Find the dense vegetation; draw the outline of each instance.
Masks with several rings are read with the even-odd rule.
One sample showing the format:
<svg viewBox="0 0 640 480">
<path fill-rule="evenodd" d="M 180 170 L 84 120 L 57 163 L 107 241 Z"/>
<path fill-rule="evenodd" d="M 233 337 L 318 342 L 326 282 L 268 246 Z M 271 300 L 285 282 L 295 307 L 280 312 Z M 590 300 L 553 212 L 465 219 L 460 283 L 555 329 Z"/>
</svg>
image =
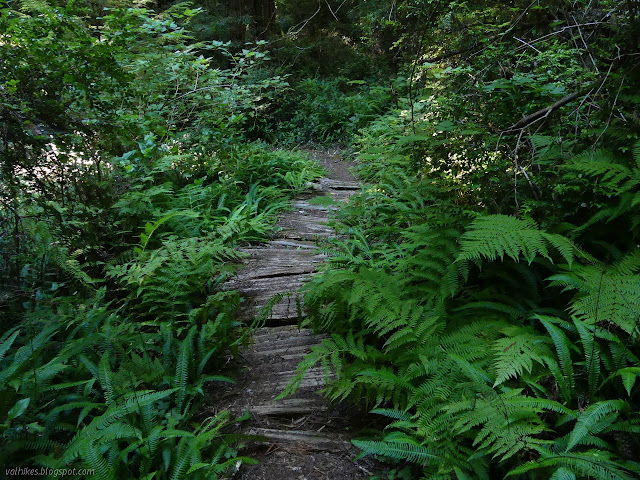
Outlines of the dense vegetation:
<svg viewBox="0 0 640 480">
<path fill-rule="evenodd" d="M 602 1 L 550 2 L 411 1 L 243 2 L 204 2 L 202 8 L 161 2 L 145 7 L 131 3 L 10 2 L 0 17 L 1 194 L 0 199 L 0 464 L 93 468 L 98 478 L 217 478 L 237 464 L 235 438 L 223 432 L 229 416 L 201 417 L 204 383 L 229 380 L 219 375 L 225 358 L 243 339 L 232 315 L 240 300 L 236 292 L 218 292 L 217 285 L 234 272 L 235 246 L 267 237 L 286 200 L 322 172 L 299 153 L 283 150 L 305 142 L 350 144 L 367 187 L 342 210 L 337 225 L 347 236 L 324 245 L 333 260 L 306 290 L 307 324 L 332 335 L 300 365 L 300 375 L 317 362 L 337 375 L 326 390 L 331 399 L 365 400 L 388 426 L 354 444 L 397 465 L 388 477 L 437 479 L 550 478 L 632 479 L 640 477 L 640 352 L 638 322 L 640 315 L 640 96 L 640 7 L 634 2 Z"/>
<path fill-rule="evenodd" d="M 237 245 L 265 238 L 273 228 L 274 214 L 286 206 L 286 200 L 321 171 L 299 154 L 276 150 L 246 139 L 245 127 L 283 83 L 277 76 L 259 80 L 253 75 L 267 56 L 259 47 L 232 52 L 223 42 L 194 43 L 187 28 L 197 11 L 182 5 L 157 15 L 143 8 L 113 8 L 92 23 L 71 5 L 57 8 L 40 4 L 19 10 L 3 9 L 1 18 L 2 182 L 0 282 L 2 339 L 0 343 L 0 466 L 93 469 L 95 478 L 215 478 L 237 464 L 235 440 L 220 432 L 232 419 L 225 411 L 208 418 L 201 413 L 206 382 L 228 382 L 219 374 L 228 354 L 242 340 L 232 313 L 240 300 L 236 292 L 219 292 L 216 286 L 233 272 Z M 220 67 L 211 59 L 221 55 Z"/>
</svg>

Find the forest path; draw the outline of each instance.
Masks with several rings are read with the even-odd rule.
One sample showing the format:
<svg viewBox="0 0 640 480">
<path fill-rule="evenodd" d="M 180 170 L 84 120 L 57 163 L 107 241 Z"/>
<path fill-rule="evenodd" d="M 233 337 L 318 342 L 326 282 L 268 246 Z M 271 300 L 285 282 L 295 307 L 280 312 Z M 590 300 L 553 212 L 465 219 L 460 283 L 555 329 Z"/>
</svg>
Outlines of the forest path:
<svg viewBox="0 0 640 480">
<path fill-rule="evenodd" d="M 350 442 L 350 433 L 363 426 L 363 413 L 352 407 L 334 406 L 316 392 L 325 385 L 320 367 L 309 371 L 296 394 L 280 401 L 273 401 L 294 375 L 297 365 L 314 345 L 319 344 L 325 336 L 315 335 L 308 329 L 298 329 L 299 307 L 295 294 L 285 297 L 274 306 L 264 326 L 255 330 L 252 346 L 242 351 L 240 358 L 244 366 L 237 383 L 224 392 L 216 409 L 227 409 L 237 416 L 249 411 L 252 418 L 241 426 L 242 432 L 266 437 L 266 441 L 253 443 L 239 453 L 257 459 L 260 463 L 254 466 L 243 465 L 235 477 L 248 480 L 347 480 L 368 478 L 374 468 L 371 460 L 352 462 L 357 452 Z M 337 152 L 310 152 L 311 157 L 321 163 L 329 172 L 327 177 L 319 180 L 313 187 L 314 192 L 303 194 L 293 202 L 293 209 L 280 217 L 276 225 L 281 228 L 275 239 L 264 245 L 243 249 L 249 256 L 244 267 L 224 288 L 240 291 L 245 300 L 240 316 L 245 323 L 250 323 L 259 311 L 274 295 L 295 292 L 311 277 L 325 257 L 316 253 L 317 241 L 334 235 L 333 230 L 326 224 L 335 205 L 322 205 L 309 200 L 315 197 L 328 196 L 335 202 L 343 202 L 361 188 Z"/>
</svg>

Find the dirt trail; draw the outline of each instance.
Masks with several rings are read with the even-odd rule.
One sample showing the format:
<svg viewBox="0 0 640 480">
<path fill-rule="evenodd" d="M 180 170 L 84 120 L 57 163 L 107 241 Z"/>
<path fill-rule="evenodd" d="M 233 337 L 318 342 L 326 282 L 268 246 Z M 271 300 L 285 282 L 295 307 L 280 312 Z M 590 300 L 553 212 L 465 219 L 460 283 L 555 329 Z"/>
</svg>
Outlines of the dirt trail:
<svg viewBox="0 0 640 480">
<path fill-rule="evenodd" d="M 234 478 L 249 480 L 347 480 L 367 479 L 376 467 L 371 460 L 352 461 L 357 453 L 349 441 L 351 435 L 364 426 L 365 414 L 357 409 L 331 405 L 316 392 L 325 385 L 320 369 L 309 371 L 296 395 L 279 401 L 273 401 L 293 376 L 298 362 L 325 337 L 297 327 L 300 311 L 295 296 L 288 296 L 275 305 L 264 327 L 255 331 L 252 347 L 244 351 L 240 357 L 245 364 L 238 382 L 224 393 L 216 409 L 228 409 L 238 416 L 249 410 L 252 419 L 241 427 L 243 432 L 265 436 L 268 441 L 253 443 L 239 453 L 256 458 L 260 463 L 254 466 L 243 465 Z M 276 224 L 282 228 L 274 240 L 261 246 L 244 249 L 249 255 L 246 265 L 224 288 L 239 290 L 246 300 L 240 315 L 243 321 L 250 323 L 261 308 L 276 294 L 297 291 L 312 275 L 325 256 L 316 253 L 316 241 L 335 234 L 326 224 L 333 206 L 324 206 L 307 200 L 320 196 L 329 196 L 335 201 L 343 201 L 361 188 L 336 150 L 332 152 L 308 152 L 329 171 L 328 176 L 315 183 L 312 192 L 303 195 L 293 202 L 294 209 L 283 214 Z"/>
</svg>

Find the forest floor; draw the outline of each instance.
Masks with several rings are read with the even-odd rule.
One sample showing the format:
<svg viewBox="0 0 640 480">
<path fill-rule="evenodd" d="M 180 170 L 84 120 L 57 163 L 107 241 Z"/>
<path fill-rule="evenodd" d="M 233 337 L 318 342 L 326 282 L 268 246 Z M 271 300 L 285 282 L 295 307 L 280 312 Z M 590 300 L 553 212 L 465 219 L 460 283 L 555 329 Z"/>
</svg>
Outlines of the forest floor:
<svg viewBox="0 0 640 480">
<path fill-rule="evenodd" d="M 355 407 L 331 404 L 317 392 L 326 384 L 320 367 L 309 371 L 295 394 L 282 400 L 273 401 L 295 374 L 296 367 L 313 345 L 319 344 L 325 336 L 313 334 L 309 329 L 298 329 L 298 323 L 304 311 L 296 292 L 311 277 L 325 257 L 317 252 L 317 242 L 333 236 L 334 232 L 327 224 L 331 211 L 336 209 L 335 204 L 319 204 L 313 201 L 313 197 L 328 196 L 336 203 L 344 201 L 360 188 L 338 151 L 320 152 L 309 151 L 310 156 L 327 169 L 328 175 L 313 185 L 313 192 L 303 194 L 293 202 L 293 209 L 283 214 L 276 223 L 280 230 L 274 239 L 268 243 L 242 250 L 250 256 L 237 276 L 226 284 L 225 288 L 240 291 L 245 301 L 240 313 L 241 319 L 249 324 L 274 295 L 285 294 L 284 298 L 274 305 L 263 326 L 255 330 L 251 345 L 243 350 L 234 362 L 239 372 L 236 383 L 222 392 L 212 392 L 218 400 L 213 408 L 217 411 L 228 409 L 237 417 L 249 410 L 250 420 L 238 425 L 238 432 L 262 436 L 264 441 L 251 442 L 238 453 L 259 460 L 258 465 L 243 465 L 233 477 L 246 480 L 356 480 L 369 478 L 381 466 L 371 459 L 353 460 L 358 453 L 349 440 L 368 426 L 369 418 L 366 412 Z"/>
</svg>

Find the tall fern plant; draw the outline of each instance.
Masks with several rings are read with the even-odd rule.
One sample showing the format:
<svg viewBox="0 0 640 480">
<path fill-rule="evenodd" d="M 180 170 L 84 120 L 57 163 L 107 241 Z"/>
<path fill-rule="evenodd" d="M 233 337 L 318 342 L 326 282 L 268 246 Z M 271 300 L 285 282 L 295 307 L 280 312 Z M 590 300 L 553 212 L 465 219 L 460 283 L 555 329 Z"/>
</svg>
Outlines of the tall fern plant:
<svg viewBox="0 0 640 480">
<path fill-rule="evenodd" d="M 454 219 L 423 213 L 423 223 L 400 227 L 400 235 L 389 242 L 383 222 L 333 246 L 334 266 L 310 282 L 305 300 L 310 313 L 309 325 L 333 332 L 299 367 L 299 374 L 283 394 L 293 392 L 308 369 L 320 363 L 329 382 L 326 392 L 332 400 L 366 398 L 374 413 L 387 417 L 390 423 L 378 437 L 353 441 L 363 452 L 412 463 L 423 478 L 591 478 L 632 479 L 640 473 L 633 451 L 640 451 L 640 422 L 637 377 L 640 373 L 637 336 L 640 287 L 637 248 L 611 265 L 598 261 L 566 237 L 540 228 L 533 220 L 503 215 L 479 215 L 469 223 L 461 214 Z M 351 208 L 351 222 L 358 222 L 359 198 Z M 369 227 L 375 220 L 366 218 L 363 223 Z"/>
<path fill-rule="evenodd" d="M 78 305 L 75 299 L 61 298 L 52 303 L 54 308 L 43 307 L 36 310 L 27 322 L 7 333 L 0 339 L 0 462 L 4 465 L 33 465 L 57 469 L 94 469 L 96 478 L 220 478 L 239 462 L 250 460 L 237 457 L 234 447 L 236 439 L 226 436 L 221 430 L 234 420 L 224 411 L 196 424 L 191 419 L 203 403 L 205 383 L 232 381 L 216 374 L 216 366 L 231 339 L 225 337 L 220 318 L 193 325 L 183 333 L 178 325 L 166 324 L 159 328 L 121 317 L 104 303 L 104 289 L 94 301 Z"/>
</svg>

